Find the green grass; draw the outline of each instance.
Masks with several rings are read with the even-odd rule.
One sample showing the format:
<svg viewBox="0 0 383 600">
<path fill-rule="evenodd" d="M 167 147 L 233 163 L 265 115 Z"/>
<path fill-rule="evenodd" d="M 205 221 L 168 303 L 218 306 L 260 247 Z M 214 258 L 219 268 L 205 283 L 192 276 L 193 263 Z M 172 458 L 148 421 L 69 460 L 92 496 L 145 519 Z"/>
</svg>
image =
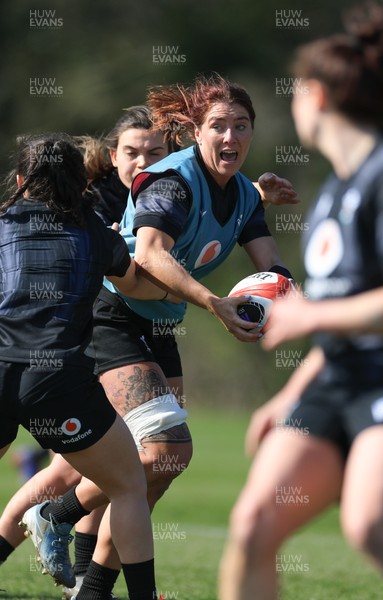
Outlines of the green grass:
<svg viewBox="0 0 383 600">
<path fill-rule="evenodd" d="M 187 471 L 174 482 L 164 498 L 158 504 L 153 514 L 155 536 L 157 584 L 166 599 L 189 600 L 215 600 L 217 570 L 226 534 L 229 511 L 245 479 L 249 463 L 243 456 L 243 439 L 248 419 L 245 415 L 191 411 L 190 424 L 195 443 L 194 457 Z M 332 510 L 321 517 L 287 543 L 280 552 L 291 566 L 284 576 L 283 600 L 381 600 L 383 596 L 383 585 L 379 575 L 345 544 L 339 529 L 337 510 Z M 1 568 L 0 588 L 7 592 L 0 592 L 0 599 L 51 600 L 60 598 L 60 590 L 54 587 L 50 578 L 40 576 L 31 543 L 27 540 Z M 5 457 L 0 467 L 1 488 L 0 497 L 1 507 L 5 504 L 13 490 L 17 489 L 18 481 L 9 459 Z M 122 598 L 126 598 L 124 582 L 120 576 L 114 591 Z M 24 432 L 18 439 L 18 443 L 29 439 Z"/>
</svg>

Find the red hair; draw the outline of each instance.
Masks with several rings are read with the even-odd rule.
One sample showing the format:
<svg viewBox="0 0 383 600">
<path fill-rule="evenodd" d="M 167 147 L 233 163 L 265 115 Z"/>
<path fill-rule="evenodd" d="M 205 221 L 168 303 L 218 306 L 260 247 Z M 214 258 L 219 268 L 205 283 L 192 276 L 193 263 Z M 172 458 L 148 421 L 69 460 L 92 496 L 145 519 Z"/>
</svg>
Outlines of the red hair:
<svg viewBox="0 0 383 600">
<path fill-rule="evenodd" d="M 245 89 L 237 84 L 229 82 L 217 74 L 208 78 L 203 76 L 197 77 L 194 83 L 189 86 L 178 85 L 158 86 L 149 89 L 147 103 L 151 111 L 155 130 L 165 131 L 165 139 L 170 139 L 181 145 L 183 136 L 194 137 L 194 128 L 202 125 L 207 114 L 213 105 L 217 103 L 238 104 L 244 107 L 248 113 L 253 128 L 255 117 L 255 112 L 250 97 Z"/>
</svg>

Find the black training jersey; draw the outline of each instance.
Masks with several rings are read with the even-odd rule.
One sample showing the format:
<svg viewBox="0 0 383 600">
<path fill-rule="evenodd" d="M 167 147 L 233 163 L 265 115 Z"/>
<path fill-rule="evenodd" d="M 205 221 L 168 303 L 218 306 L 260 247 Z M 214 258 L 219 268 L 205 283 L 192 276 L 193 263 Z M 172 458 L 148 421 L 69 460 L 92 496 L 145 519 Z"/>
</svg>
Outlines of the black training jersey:
<svg viewBox="0 0 383 600">
<path fill-rule="evenodd" d="M 122 182 L 119 177 L 116 168 L 109 175 L 99 178 L 92 183 L 88 192 L 91 196 L 94 202 L 94 210 L 107 226 L 111 226 L 115 222 L 119 223 L 126 208 L 129 190 Z"/>
<path fill-rule="evenodd" d="M 333 173 L 325 183 L 309 216 L 309 227 L 304 237 L 304 259 L 307 275 L 305 289 L 312 300 L 350 296 L 378 287 L 383 286 L 383 143 L 379 143 L 356 173 L 348 180 L 341 180 Z M 351 335 L 345 338 L 328 334 L 318 335 L 318 340 L 329 357 L 350 357 L 356 351 L 369 349 L 383 351 L 383 337 L 376 335 Z"/>
<path fill-rule="evenodd" d="M 91 209 L 84 210 L 87 225 L 83 228 L 66 222 L 38 201 L 22 199 L 9 208 L 0 218 L 0 360 L 36 364 L 43 359 L 52 364 L 62 365 L 63 361 L 77 364 L 90 341 L 92 333 L 92 305 L 101 287 L 105 274 L 123 276 L 131 261 L 125 242 L 117 232 L 107 228 Z"/>
</svg>

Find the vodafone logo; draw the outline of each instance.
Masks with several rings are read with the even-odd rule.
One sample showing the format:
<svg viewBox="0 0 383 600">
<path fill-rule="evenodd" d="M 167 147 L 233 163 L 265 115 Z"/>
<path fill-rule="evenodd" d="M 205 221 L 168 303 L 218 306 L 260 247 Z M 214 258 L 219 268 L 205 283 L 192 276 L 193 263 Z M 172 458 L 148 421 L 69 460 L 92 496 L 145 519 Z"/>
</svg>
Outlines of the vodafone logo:
<svg viewBox="0 0 383 600">
<path fill-rule="evenodd" d="M 202 249 L 198 257 L 195 262 L 194 268 L 197 268 L 209 263 L 217 257 L 220 253 L 222 248 L 221 244 L 218 240 L 214 240 L 207 243 Z"/>
<path fill-rule="evenodd" d="M 319 278 L 329 276 L 339 264 L 344 254 L 344 247 L 340 227 L 336 220 L 332 219 L 326 219 L 316 228 L 308 243 L 305 254 L 305 267 L 307 272 L 310 277 L 315 277 Z"/>
<path fill-rule="evenodd" d="M 80 431 L 81 427 L 81 423 L 78 419 L 74 418 L 69 418 L 61 425 L 61 429 L 63 433 L 69 436 L 75 435 L 76 434 Z"/>
</svg>

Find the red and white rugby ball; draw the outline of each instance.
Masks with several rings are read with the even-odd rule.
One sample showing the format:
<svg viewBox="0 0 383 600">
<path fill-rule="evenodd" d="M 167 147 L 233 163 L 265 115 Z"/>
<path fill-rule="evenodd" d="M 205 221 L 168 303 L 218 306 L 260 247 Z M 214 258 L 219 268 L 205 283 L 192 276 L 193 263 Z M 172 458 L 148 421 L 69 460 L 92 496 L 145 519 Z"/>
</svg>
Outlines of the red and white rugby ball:
<svg viewBox="0 0 383 600">
<path fill-rule="evenodd" d="M 264 333 L 267 329 L 267 322 L 273 302 L 277 298 L 285 295 L 293 287 L 289 279 L 284 276 L 274 272 L 260 272 L 247 276 L 235 285 L 228 295 L 229 297 L 250 296 L 247 302 L 238 306 L 238 314 L 243 320 L 261 324 L 260 332 Z"/>
</svg>

